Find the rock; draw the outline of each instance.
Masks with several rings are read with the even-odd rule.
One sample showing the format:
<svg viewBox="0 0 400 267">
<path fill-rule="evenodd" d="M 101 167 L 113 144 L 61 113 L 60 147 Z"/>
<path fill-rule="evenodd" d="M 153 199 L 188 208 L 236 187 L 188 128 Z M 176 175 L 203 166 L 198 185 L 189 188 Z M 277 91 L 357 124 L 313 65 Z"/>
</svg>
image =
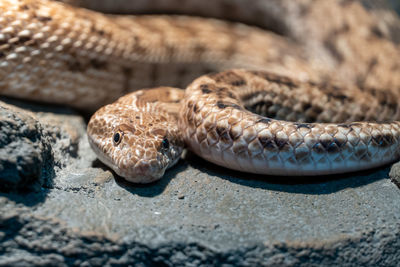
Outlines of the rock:
<svg viewBox="0 0 400 267">
<path fill-rule="evenodd" d="M 51 146 L 49 140 L 43 136 L 43 129 L 39 122 L 28 112 L 23 111 L 0 102 L 0 170 L 1 190 L 20 189 L 26 189 L 26 187 L 32 187 L 37 188 L 47 183 L 48 185 L 48 180 L 54 176 L 53 169 L 54 165 L 53 156 L 51 152 Z"/>
<path fill-rule="evenodd" d="M 63 126 L 48 127 L 44 121 L 49 113 L 30 113 L 25 121 L 40 122 L 41 133 L 52 129 L 66 138 L 60 146 L 64 152 L 57 154 L 52 143 L 53 162 L 54 174 L 51 189 L 42 186 L 42 190 L 20 193 L 5 192 L 0 195 L 0 266 L 53 265 L 70 265 L 97 266 L 139 264 L 150 265 L 229 265 L 298 266 L 321 265 L 396 266 L 400 259 L 400 199 L 399 188 L 388 179 L 388 168 L 341 176 L 290 179 L 239 173 L 210 164 L 190 153 L 159 182 L 145 186 L 129 184 L 117 177 L 96 159 L 87 142 L 82 119 L 64 109 L 64 114 L 58 111 L 51 118 L 62 118 Z M 78 142 L 78 146 L 73 153 L 66 148 Z"/>
<path fill-rule="evenodd" d="M 392 182 L 398 186 L 400 190 L 400 162 L 397 163 L 392 165 L 389 175 L 392 180 Z"/>
<path fill-rule="evenodd" d="M 76 157 L 76 151 L 80 137 L 84 134 L 85 125 L 83 121 L 80 117 L 70 118 L 66 120 L 67 115 L 60 115 L 49 113 L 35 113 L 1 102 L 0 104 L 0 191 L 19 190 L 38 190 L 42 187 L 51 187 L 51 181 L 58 170 L 67 164 L 71 157 Z M 81 129 L 76 129 L 75 125 L 79 125 Z"/>
</svg>

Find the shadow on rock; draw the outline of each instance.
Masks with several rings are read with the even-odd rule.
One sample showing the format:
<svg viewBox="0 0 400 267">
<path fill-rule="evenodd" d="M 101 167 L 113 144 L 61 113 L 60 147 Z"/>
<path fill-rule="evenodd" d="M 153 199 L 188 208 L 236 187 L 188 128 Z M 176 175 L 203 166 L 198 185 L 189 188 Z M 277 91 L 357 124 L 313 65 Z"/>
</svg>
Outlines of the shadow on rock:
<svg viewBox="0 0 400 267">
<path fill-rule="evenodd" d="M 337 192 L 347 188 L 354 188 L 366 185 L 388 177 L 390 167 L 386 166 L 369 170 L 343 174 L 312 176 L 271 176 L 246 173 L 229 169 L 210 163 L 199 157 L 193 153 L 188 153 L 185 159 L 190 166 L 201 171 L 209 175 L 218 177 L 240 185 L 268 190 L 292 193 L 309 194 L 329 194 Z"/>
<path fill-rule="evenodd" d="M 175 178 L 177 174 L 182 172 L 189 166 L 185 162 L 181 160 L 173 167 L 167 170 L 165 174 L 161 179 L 151 183 L 145 184 L 134 183 L 130 182 L 119 176 L 112 170 L 105 165 L 99 160 L 97 159 L 93 162 L 92 167 L 100 168 L 105 171 L 107 170 L 111 171 L 114 177 L 116 183 L 122 188 L 131 193 L 144 197 L 154 197 L 160 195 L 164 192 L 166 188 L 173 178 Z"/>
<path fill-rule="evenodd" d="M 37 192 L 16 192 L 4 193 L 0 193 L 0 197 L 4 197 L 19 204 L 22 204 L 28 207 L 32 207 L 44 202 L 49 192 L 49 189 L 43 188 L 43 189 Z"/>
</svg>

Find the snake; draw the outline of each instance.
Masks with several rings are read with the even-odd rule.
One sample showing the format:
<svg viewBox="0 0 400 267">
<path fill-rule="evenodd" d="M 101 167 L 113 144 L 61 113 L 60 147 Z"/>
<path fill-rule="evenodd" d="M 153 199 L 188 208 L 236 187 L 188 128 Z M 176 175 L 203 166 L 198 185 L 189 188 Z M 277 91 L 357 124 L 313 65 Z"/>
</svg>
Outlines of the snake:
<svg viewBox="0 0 400 267">
<path fill-rule="evenodd" d="M 351 84 L 341 86 L 321 80 L 321 76 L 305 56 L 304 50 L 281 36 L 252 26 L 215 19 L 175 15 L 148 15 L 134 16 L 108 15 L 58 2 L 43 0 L 2 0 L 0 4 L 0 94 L 13 97 L 65 105 L 83 110 L 96 111 L 90 118 L 87 128 L 88 141 L 100 160 L 129 182 L 150 183 L 162 178 L 166 170 L 176 164 L 186 147 L 206 160 L 230 169 L 257 174 L 295 176 L 322 175 L 358 171 L 383 165 L 398 160 L 400 153 L 400 109 L 397 103 L 398 92 Z"/>
</svg>

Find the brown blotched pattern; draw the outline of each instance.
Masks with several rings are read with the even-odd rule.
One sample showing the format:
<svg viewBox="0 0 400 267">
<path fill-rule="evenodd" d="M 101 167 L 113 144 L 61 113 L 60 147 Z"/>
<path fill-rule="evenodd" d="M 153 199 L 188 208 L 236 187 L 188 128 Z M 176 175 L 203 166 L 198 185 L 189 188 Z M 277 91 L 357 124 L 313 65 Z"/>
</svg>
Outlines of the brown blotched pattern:
<svg viewBox="0 0 400 267">
<path fill-rule="evenodd" d="M 389 100 L 391 96 L 397 98 L 392 91 L 377 98 L 373 89 L 365 88 L 361 90 L 337 87 L 332 85 L 303 82 L 267 72 L 238 70 L 230 70 L 224 72 L 203 76 L 195 80 L 185 91 L 168 87 L 144 90 L 126 95 L 114 103 L 103 107 L 93 115 L 88 125 L 89 141 L 101 160 L 129 181 L 144 183 L 153 181 L 162 177 L 166 169 L 176 163 L 183 149 L 184 142 L 196 153 L 207 160 L 232 169 L 254 173 L 274 175 L 313 175 L 339 173 L 365 169 L 384 164 L 398 159 L 400 155 L 400 122 L 383 123 L 393 118 L 400 119 L 400 108 Z M 350 122 L 360 116 L 366 120 L 383 122 Z M 321 123 L 329 120 L 336 123 Z"/>
<path fill-rule="evenodd" d="M 357 170 L 392 161 L 398 157 L 398 122 L 384 123 L 399 118 L 399 49 L 395 39 L 391 38 L 387 23 L 380 24 L 356 1 L 270 1 L 293 7 L 297 10 L 295 17 L 275 29 L 276 33 L 287 34 L 288 38 L 253 27 L 211 19 L 176 16 L 110 16 L 48 0 L 1 0 L 0 5 L 0 94 L 22 98 L 69 105 L 75 107 L 92 110 L 115 100 L 128 92 L 153 86 L 184 86 L 201 74 L 235 68 L 253 69 L 258 71 L 233 70 L 202 77 L 189 85 L 184 102 L 180 105 L 181 91 L 171 88 L 143 91 L 123 97 L 112 105 L 105 106 L 95 113 L 88 125 L 90 143 L 101 160 L 127 179 L 136 182 L 150 182 L 160 178 L 166 169 L 177 161 L 182 150 L 182 137 L 196 153 L 218 164 L 239 170 L 269 174 L 321 174 Z M 280 16 L 268 16 L 267 1 L 257 0 L 251 8 L 246 0 L 212 1 L 218 9 L 202 4 L 214 16 L 232 18 L 240 12 L 242 21 L 258 17 L 260 25 L 279 20 Z M 119 3 L 132 3 L 146 5 L 155 1 L 124 1 Z M 333 86 L 328 80 L 338 81 L 346 86 Z M 341 122 L 341 124 L 317 124 L 313 122 Z M 368 123 L 350 122 L 360 120 L 376 121 Z M 304 22 L 297 27 L 293 27 L 300 21 Z M 180 107 L 181 119 L 177 122 Z"/>
<path fill-rule="evenodd" d="M 358 91 L 356 98 L 352 90 L 296 81 L 265 72 L 252 72 L 240 70 L 233 70 L 198 78 L 186 89 L 185 98 L 182 104 L 180 127 L 185 140 L 191 150 L 211 162 L 233 169 L 248 172 L 275 175 L 313 175 L 339 173 L 365 169 L 391 162 L 400 157 L 400 122 L 382 123 L 365 122 L 333 123 L 306 123 L 310 120 L 320 122 L 329 119 L 334 122 L 347 121 L 362 112 L 363 118 L 370 121 L 379 120 L 384 121 L 400 117 L 399 107 L 389 108 L 390 112 L 381 112 L 377 117 L 375 113 L 378 108 L 387 109 L 376 98 L 372 97 L 368 90 Z M 303 121 L 305 122 L 289 122 L 260 116 L 265 115 L 281 119 Z M 221 88 L 227 88 L 231 95 L 220 93 Z M 264 106 L 259 110 L 260 102 Z M 253 110 L 258 115 L 245 109 Z"/>
<path fill-rule="evenodd" d="M 0 8 L 0 94 L 16 97 L 70 105 L 75 107 L 93 110 L 111 102 L 130 91 L 156 86 L 185 86 L 195 78 L 206 73 L 235 67 L 265 69 L 293 76 L 312 77 L 312 72 L 302 56 L 305 52 L 278 35 L 240 24 L 230 23 L 216 20 L 181 16 L 139 16 L 135 17 L 111 16 L 73 7 L 57 2 L 42 0 L 1 0 Z"/>
</svg>

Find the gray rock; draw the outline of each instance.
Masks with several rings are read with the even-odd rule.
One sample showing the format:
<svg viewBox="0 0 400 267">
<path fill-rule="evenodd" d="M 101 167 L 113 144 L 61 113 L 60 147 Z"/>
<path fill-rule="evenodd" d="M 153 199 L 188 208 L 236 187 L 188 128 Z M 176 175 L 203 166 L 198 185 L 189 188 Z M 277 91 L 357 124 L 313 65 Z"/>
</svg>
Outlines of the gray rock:
<svg viewBox="0 0 400 267">
<path fill-rule="evenodd" d="M 51 180 L 55 175 L 57 170 L 65 166 L 69 162 L 71 157 L 76 157 L 76 152 L 80 138 L 84 133 L 84 123 L 81 117 L 71 114 L 65 109 L 63 115 L 46 112 L 38 112 L 34 113 L 0 101 L 0 191 L 19 190 L 39 190 L 42 186 L 47 187 L 51 187 Z M 25 104 L 14 101 L 14 104 L 20 104 L 26 108 L 30 108 Z M 78 125 L 81 127 L 78 129 L 73 125 Z"/>
<path fill-rule="evenodd" d="M 392 180 L 392 182 L 398 186 L 400 190 L 400 162 L 399 162 L 395 164 L 394 163 L 390 171 L 389 175 Z"/>
<path fill-rule="evenodd" d="M 43 129 L 39 122 L 29 113 L 18 109 L 11 106 L 0 103 L 0 170 L 1 190 L 18 189 L 22 189 L 28 187 L 36 187 L 44 185 L 46 181 L 53 176 L 52 170 L 54 165 L 53 156 L 51 152 L 51 147 L 48 139 L 44 137 Z"/>
<path fill-rule="evenodd" d="M 56 144 L 50 137 L 51 151 L 40 149 L 33 142 L 27 141 L 35 150 L 45 164 L 52 164 L 54 171 L 51 181 L 51 187 L 41 186 L 39 190 L 23 193 L 7 192 L 0 194 L 0 266 L 55 265 L 59 266 L 78 265 L 87 266 L 134 265 L 176 265 L 195 266 L 199 265 L 288 266 L 332 265 L 339 266 L 397 266 L 400 261 L 400 192 L 398 187 L 388 179 L 388 168 L 347 175 L 317 178 L 285 178 L 260 176 L 235 172 L 208 163 L 190 153 L 159 182 L 146 186 L 128 184 L 96 160 L 84 134 L 85 126 L 80 117 L 70 114 L 68 110 L 55 110 L 54 114 L 39 112 L 32 113 L 28 116 L 12 111 L 4 113 L 23 121 L 19 125 L 35 125 L 33 133 L 58 134 Z M 20 139 L 22 126 L 7 131 Z M 42 156 L 43 150 L 53 154 L 51 161 L 44 161 Z"/>
</svg>

